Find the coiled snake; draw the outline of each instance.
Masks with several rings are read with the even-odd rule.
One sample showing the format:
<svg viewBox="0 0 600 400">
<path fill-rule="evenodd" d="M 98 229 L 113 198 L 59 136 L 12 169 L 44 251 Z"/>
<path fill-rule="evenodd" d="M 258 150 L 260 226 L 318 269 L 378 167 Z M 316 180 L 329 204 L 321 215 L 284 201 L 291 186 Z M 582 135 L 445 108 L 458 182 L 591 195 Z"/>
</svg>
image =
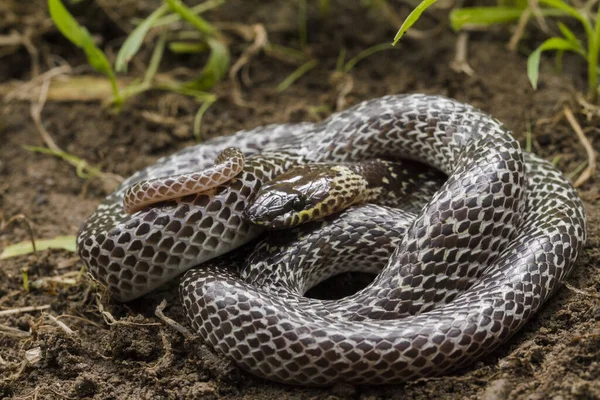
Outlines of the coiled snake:
<svg viewBox="0 0 600 400">
<path fill-rule="evenodd" d="M 585 241 L 586 229 L 582 203 L 568 181 L 549 163 L 524 151 L 501 123 L 469 105 L 438 96 L 395 95 L 360 103 L 319 123 L 272 125 L 212 140 L 162 159 L 131 177 L 96 210 L 83 227 L 78 238 L 79 253 L 91 271 L 122 302 L 138 297 L 194 266 L 181 278 L 180 295 L 191 325 L 210 346 L 253 374 L 285 383 L 323 385 L 339 382 L 380 384 L 398 382 L 424 376 L 439 375 L 469 363 L 504 342 L 530 318 L 567 277 Z M 257 237 L 263 228 L 246 222 L 242 214 L 254 193 L 267 181 L 296 165 L 323 161 L 350 162 L 377 158 L 391 159 L 406 158 L 422 162 L 443 171 L 449 177 L 425 203 L 409 199 L 403 211 L 375 205 L 354 206 L 340 215 L 275 235 L 260 244 L 240 272 L 231 267 L 247 254 L 230 251 Z M 160 203 L 127 216 L 121 200 L 127 187 L 142 180 L 210 167 L 218 153 L 231 145 L 241 149 L 247 158 L 243 171 L 229 182 L 204 192 Z M 335 301 L 321 301 L 301 296 L 312 285 L 344 269 L 381 271 L 370 285 L 351 296 Z M 415 184 L 416 192 L 426 193 L 432 185 Z M 226 252 L 225 257 L 203 263 Z"/>
</svg>

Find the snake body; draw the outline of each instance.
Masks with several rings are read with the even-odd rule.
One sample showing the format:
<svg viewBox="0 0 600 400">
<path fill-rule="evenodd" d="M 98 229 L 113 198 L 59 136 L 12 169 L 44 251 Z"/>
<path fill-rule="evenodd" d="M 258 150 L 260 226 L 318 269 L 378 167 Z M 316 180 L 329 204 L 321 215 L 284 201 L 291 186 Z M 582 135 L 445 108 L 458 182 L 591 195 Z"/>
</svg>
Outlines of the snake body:
<svg viewBox="0 0 600 400">
<path fill-rule="evenodd" d="M 582 203 L 568 181 L 549 163 L 523 150 L 502 123 L 469 105 L 439 96 L 400 95 L 363 102 L 320 123 L 271 125 L 183 150 L 135 174 L 103 202 L 82 228 L 78 240 L 79 253 L 93 274 L 108 287 L 113 296 L 123 301 L 138 297 L 184 271 L 224 253 L 230 254 L 187 272 L 180 285 L 181 299 L 191 324 L 210 346 L 253 374 L 285 383 L 323 385 L 339 382 L 362 383 L 393 383 L 424 376 L 439 375 L 467 364 L 498 346 L 519 329 L 565 280 L 585 242 L 586 230 Z M 354 162 L 373 158 L 417 160 L 443 171 L 449 177 L 418 210 L 394 211 L 382 206 L 369 205 L 351 208 L 344 213 L 262 242 L 240 273 L 225 264 L 237 254 L 229 252 L 258 236 L 263 228 L 247 223 L 241 215 L 260 186 L 294 166 L 317 162 Z M 248 157 L 242 172 L 230 182 L 203 193 L 165 202 L 128 216 L 122 209 L 122 195 L 134 182 L 208 168 L 219 152 L 234 144 Z M 340 271 L 365 268 L 380 271 L 374 281 L 356 294 L 334 302 L 303 298 L 302 293 L 317 282 Z M 341 260 L 334 256 L 341 249 Z"/>
</svg>

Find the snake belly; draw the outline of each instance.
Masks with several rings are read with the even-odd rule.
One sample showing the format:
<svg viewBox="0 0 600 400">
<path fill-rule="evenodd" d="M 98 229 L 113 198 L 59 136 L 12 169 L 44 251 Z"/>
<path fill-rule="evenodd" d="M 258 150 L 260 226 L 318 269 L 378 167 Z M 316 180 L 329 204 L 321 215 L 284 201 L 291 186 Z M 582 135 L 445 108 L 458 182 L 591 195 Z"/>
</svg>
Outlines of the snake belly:
<svg viewBox="0 0 600 400">
<path fill-rule="evenodd" d="M 315 162 L 349 162 L 377 158 L 406 158 L 423 162 L 446 173 L 449 177 L 407 225 L 381 272 L 370 285 L 353 295 L 337 301 L 306 299 L 292 277 L 304 276 L 303 263 L 295 263 L 290 255 L 303 253 L 305 258 L 320 251 L 327 241 L 299 240 L 277 268 L 268 270 L 270 285 L 257 285 L 218 263 L 208 268 L 196 268 L 186 273 L 180 286 L 181 299 L 191 324 L 209 345 L 255 375 L 286 383 L 324 385 L 340 382 L 379 384 L 401 382 L 419 377 L 443 374 L 469 363 L 498 346 L 519 329 L 566 279 L 586 239 L 584 207 L 570 183 L 549 163 L 523 151 L 503 124 L 473 107 L 441 96 L 415 95 L 388 96 L 358 104 L 319 123 L 265 127 L 184 150 L 132 176 L 117 192 L 107 198 L 82 228 L 78 239 L 79 253 L 91 271 L 120 300 L 125 301 L 141 295 L 193 266 L 225 253 L 257 237 L 261 230 L 242 221 L 241 214 L 252 195 L 262 184 L 293 165 Z M 122 213 L 121 198 L 126 187 L 140 180 L 207 167 L 218 152 L 233 144 L 249 156 L 243 172 L 232 181 L 209 192 L 161 204 L 129 216 Z M 370 228 L 354 223 L 346 227 L 356 232 Z M 367 243 L 357 235 L 356 246 Z"/>
</svg>

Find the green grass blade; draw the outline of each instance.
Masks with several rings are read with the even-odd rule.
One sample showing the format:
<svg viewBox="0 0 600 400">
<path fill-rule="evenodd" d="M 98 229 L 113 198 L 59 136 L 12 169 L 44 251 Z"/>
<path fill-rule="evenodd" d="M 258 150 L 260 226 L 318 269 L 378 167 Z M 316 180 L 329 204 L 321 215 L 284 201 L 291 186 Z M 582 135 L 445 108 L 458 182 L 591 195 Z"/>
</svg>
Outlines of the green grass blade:
<svg viewBox="0 0 600 400">
<path fill-rule="evenodd" d="M 304 49 L 307 47 L 307 7 L 306 0 L 298 0 L 298 30 L 300 45 L 301 48 Z"/>
<path fill-rule="evenodd" d="M 208 0 L 189 9 L 195 14 L 200 14 L 209 10 L 217 7 L 225 3 L 225 0 Z M 177 22 L 181 20 L 181 16 L 175 12 L 174 14 L 170 14 L 160 18 L 153 24 L 153 27 L 158 27 L 171 24 Z"/>
<path fill-rule="evenodd" d="M 64 6 L 60 0 L 48 0 L 48 5 L 51 18 L 61 33 L 70 41 L 78 47 L 83 47 L 82 28 Z"/>
<path fill-rule="evenodd" d="M 228 47 L 220 40 L 209 38 L 207 43 L 211 50 L 208 61 L 197 78 L 185 83 L 185 86 L 197 90 L 209 90 L 221 80 L 225 75 L 229 67 L 230 61 L 230 55 Z"/>
<path fill-rule="evenodd" d="M 565 38 L 566 39 L 570 42 L 579 47 L 583 50 L 583 48 L 580 41 L 576 36 L 566 25 L 561 22 L 558 22 L 558 26 L 561 32 Z"/>
<path fill-rule="evenodd" d="M 204 42 L 195 42 L 180 41 L 176 42 L 170 42 L 168 47 L 171 52 L 179 54 L 184 54 L 201 53 L 205 52 L 209 50 L 209 46 Z"/>
<path fill-rule="evenodd" d="M 453 9 L 450 13 L 450 20 L 453 30 L 458 31 L 467 26 L 482 26 L 484 27 L 497 24 L 505 24 L 517 21 L 521 16 L 524 11 L 522 8 L 514 7 L 474 7 L 468 8 Z M 564 11 L 546 8 L 539 10 L 543 16 L 563 16 L 567 14 Z"/>
<path fill-rule="evenodd" d="M 105 55 L 95 44 L 91 36 L 85 27 L 80 26 L 77 22 L 64 6 L 60 0 L 49 0 L 49 7 L 51 16 L 59 30 L 65 37 L 78 47 L 82 48 L 86 54 L 89 64 L 98 71 L 108 76 L 114 75 L 112 68 Z"/>
<path fill-rule="evenodd" d="M 193 130 L 194 136 L 197 142 L 201 142 L 201 128 L 202 118 L 208 109 L 216 101 L 216 97 L 213 101 L 206 101 L 201 105 L 196 114 L 194 120 L 193 126 Z"/>
<path fill-rule="evenodd" d="M 313 59 L 304 64 L 299 67 L 294 71 L 285 79 L 277 86 L 276 91 L 278 92 L 282 92 L 289 88 L 293 83 L 309 71 L 314 68 L 318 65 L 318 60 Z"/>
<path fill-rule="evenodd" d="M 600 44 L 600 8 L 599 8 L 596 15 L 595 24 L 595 32 L 594 37 L 589 39 L 590 41 L 588 59 L 588 90 L 589 94 L 593 101 L 596 101 L 598 94 L 598 89 L 597 85 L 598 77 L 597 69 L 598 65 L 598 56 Z"/>
<path fill-rule="evenodd" d="M 344 69 L 346 55 L 346 51 L 347 51 L 345 47 L 343 47 L 341 48 L 336 61 L 336 71 L 342 71 L 343 67 Z"/>
<path fill-rule="evenodd" d="M 375 53 L 386 50 L 394 49 L 393 45 L 386 43 L 383 43 L 370 47 L 362 51 L 354 57 L 347 62 L 344 66 L 342 70 L 346 73 L 350 71 L 356 64 L 365 58 Z"/>
<path fill-rule="evenodd" d="M 569 41 L 565 39 L 557 37 L 549 38 L 544 42 L 533 52 L 529 56 L 527 64 L 527 73 L 531 84 L 534 89 L 537 89 L 537 85 L 539 73 L 539 66 L 542 52 L 550 50 L 571 51 L 576 52 L 581 54 L 581 49 L 580 49 Z"/>
<path fill-rule="evenodd" d="M 166 33 L 164 32 L 160 35 L 152 55 L 151 59 L 145 74 L 143 82 L 149 85 L 158 70 L 161 61 L 164 53 L 164 49 L 166 44 Z"/>
<path fill-rule="evenodd" d="M 98 176 L 102 176 L 102 171 L 88 164 L 86 161 L 68 153 L 61 151 L 56 151 L 45 147 L 33 146 L 23 146 L 25 150 L 35 152 L 52 155 L 60 158 L 67 162 L 76 167 L 76 170 L 79 177 L 83 179 L 87 179 L 91 177 Z"/>
<path fill-rule="evenodd" d="M 562 0 L 538 0 L 539 5 L 545 5 L 555 9 L 559 10 L 572 17 L 580 21 L 586 31 L 586 35 L 590 38 L 593 34 L 593 30 L 589 21 L 585 15 L 574 8 L 570 6 Z"/>
<path fill-rule="evenodd" d="M 396 35 L 394 39 L 392 44 L 396 45 L 399 40 L 401 39 L 404 34 L 420 17 L 423 12 L 438 0 L 423 0 L 408 16 L 401 26 Z"/>
<path fill-rule="evenodd" d="M 188 87 L 184 84 L 178 83 L 174 83 L 170 84 L 165 84 L 156 86 L 156 89 L 171 91 L 196 98 L 199 101 L 203 101 L 212 102 L 216 101 L 216 97 L 214 94 L 207 92 Z"/>
<path fill-rule="evenodd" d="M 111 66 L 106 57 L 103 51 L 96 47 L 90 34 L 83 28 L 86 33 L 83 37 L 82 47 L 87 56 L 88 62 L 93 68 L 102 73 L 112 78 L 114 77 L 114 73 Z"/>
<path fill-rule="evenodd" d="M 452 29 L 458 31 L 465 26 L 488 26 L 498 24 L 510 23 L 519 19 L 523 12 L 523 9 L 518 8 L 500 7 L 475 7 L 473 8 L 469 8 L 453 9 L 449 16 Z"/>
<path fill-rule="evenodd" d="M 114 72 L 103 51 L 98 48 L 86 28 L 81 26 L 77 22 L 64 6 L 60 0 L 48 0 L 48 4 L 51 16 L 59 31 L 69 40 L 78 47 L 83 49 L 86 54 L 89 64 L 97 71 L 109 77 L 116 103 L 121 104 L 122 100 L 116 80 Z"/>
<path fill-rule="evenodd" d="M 205 34 L 209 35 L 213 35 L 217 33 L 217 30 L 209 23 L 198 15 L 194 13 L 194 11 L 185 5 L 179 0 L 165 0 L 169 6 L 172 11 L 178 14 L 185 20 L 195 27 L 196 29 Z"/>
<path fill-rule="evenodd" d="M 72 252 L 76 251 L 76 236 L 60 236 L 52 239 L 40 240 L 35 240 L 36 250 L 41 251 L 48 249 L 63 249 Z M 32 254 L 34 251 L 33 245 L 31 241 L 26 241 L 18 243 L 6 247 L 0 254 L 0 260 L 21 255 Z"/>
<path fill-rule="evenodd" d="M 135 29 L 127 38 L 118 52 L 115 63 L 115 69 L 119 72 L 126 72 L 128 64 L 132 58 L 139 50 L 143 42 L 146 35 L 158 18 L 160 18 L 168 12 L 169 6 L 165 4 L 158 8 L 152 13 L 139 25 Z"/>
</svg>

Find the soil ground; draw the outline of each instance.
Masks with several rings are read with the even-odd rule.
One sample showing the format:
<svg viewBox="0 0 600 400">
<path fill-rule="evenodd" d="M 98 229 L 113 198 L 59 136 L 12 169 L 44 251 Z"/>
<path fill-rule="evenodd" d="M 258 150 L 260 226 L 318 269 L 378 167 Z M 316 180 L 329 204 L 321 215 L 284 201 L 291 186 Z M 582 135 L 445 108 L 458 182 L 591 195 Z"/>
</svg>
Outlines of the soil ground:
<svg viewBox="0 0 600 400">
<path fill-rule="evenodd" d="M 589 240 L 566 287 L 562 288 L 519 333 L 489 356 L 450 376 L 385 387 L 339 385 L 332 388 L 300 388 L 270 383 L 247 375 L 207 349 L 199 339 L 187 339 L 153 315 L 157 305 L 166 297 L 166 316 L 185 323 L 174 285 L 125 305 L 113 302 L 86 274 L 78 274 L 83 265 L 74 254 L 63 250 L 47 250 L 0 261 L 0 398 L 127 398 L 134 399 L 203 398 L 287 399 L 388 398 L 585 399 L 600 398 L 600 199 L 597 174 L 579 188 L 588 216 Z M 568 122 L 561 116 L 564 105 L 572 107 L 592 143 L 600 143 L 597 115 L 584 115 L 573 101 L 576 92 L 585 90 L 585 67 L 576 59 L 566 58 L 562 74 L 553 72 L 551 59 L 544 59 L 539 89 L 533 92 L 526 77 L 526 54 L 544 38 L 533 26 L 515 54 L 505 48 L 511 34 L 509 27 L 470 33 L 467 61 L 475 73 L 471 76 L 451 69 L 457 36 L 447 26 L 447 10 L 427 14 L 417 27 L 426 31 L 442 26 L 427 39 L 405 38 L 396 49 L 374 54 L 356 65 L 342 81 L 332 79 L 340 49 L 345 48 L 349 57 L 374 44 L 391 41 L 397 27 L 380 9 L 366 8 L 357 2 L 332 1 L 330 15 L 322 18 L 309 2 L 307 50 L 320 64 L 280 94 L 274 88 L 298 66 L 264 53 L 257 54 L 239 74 L 244 105 L 234 99 L 234 84 L 228 78 L 214 89 L 219 99 L 204 116 L 201 135 L 206 138 L 269 123 L 319 119 L 336 110 L 366 99 L 393 93 L 424 92 L 450 96 L 482 108 L 507 124 L 524 144 L 529 131 L 534 151 L 547 159 L 559 158 L 558 167 L 569 175 L 585 160 L 587 155 Z M 80 179 L 72 166 L 58 158 L 25 150 L 23 146 L 43 144 L 30 112 L 31 102 L 8 97 L 6 89 L 15 81 L 30 82 L 33 73 L 30 55 L 23 46 L 0 46 L 0 75 L 5 101 L 0 104 L 0 202 L 3 219 L 25 215 L 39 240 L 76 234 L 81 223 L 114 187 L 114 182 Z M 43 126 L 62 149 L 108 171 L 125 177 L 162 156 L 195 143 L 191 128 L 198 103 L 184 96 L 155 91 L 130 99 L 118 114 L 96 101 L 47 101 L 41 115 Z M 45 1 L 6 0 L 0 4 L 0 34 L 27 33 L 37 51 L 41 73 L 67 62 L 74 68 L 72 75 L 93 75 L 82 54 L 61 37 L 49 20 Z M 296 2 L 232 0 L 205 15 L 210 21 L 224 23 L 263 24 L 272 43 L 299 49 Z M 93 34 L 111 58 L 131 27 L 131 18 L 147 16 L 160 1 L 81 1 L 69 8 Z M 205 55 L 178 55 L 166 52 L 160 73 L 190 76 L 201 67 Z M 0 233 L 0 249 L 29 238 L 23 222 L 6 225 Z M 226 30 L 234 61 L 251 43 Z M 141 76 L 151 53 L 145 46 L 130 68 L 130 76 Z M 46 310 L 2 315 L 1 311 L 48 305 Z M 403 19 L 410 6 L 389 2 Z M 41 359 L 30 364 L 23 360 L 39 348 Z M 29 291 L 24 290 L 23 273 L 29 278 Z M 332 283 L 340 286 L 350 279 L 346 276 Z"/>
</svg>

